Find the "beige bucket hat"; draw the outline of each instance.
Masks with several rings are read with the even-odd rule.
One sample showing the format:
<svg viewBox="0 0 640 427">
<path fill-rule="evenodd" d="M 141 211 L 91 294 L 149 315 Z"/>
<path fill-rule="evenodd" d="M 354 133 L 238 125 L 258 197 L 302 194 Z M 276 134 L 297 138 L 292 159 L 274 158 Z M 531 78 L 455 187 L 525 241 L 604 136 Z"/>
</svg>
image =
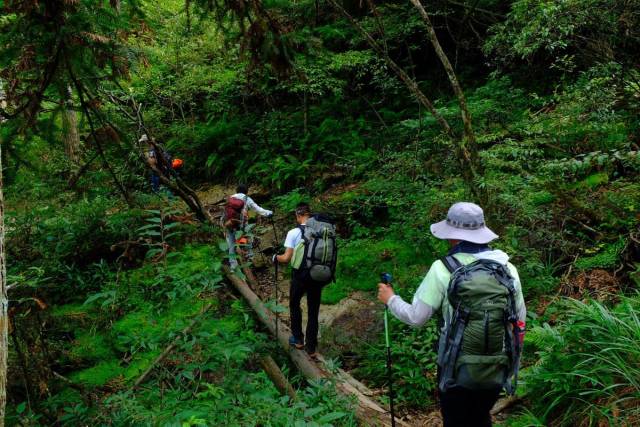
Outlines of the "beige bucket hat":
<svg viewBox="0 0 640 427">
<path fill-rule="evenodd" d="M 439 239 L 468 241 L 473 243 L 486 244 L 499 237 L 495 233 L 486 226 L 483 211 L 481 207 L 473 203 L 465 202 L 458 202 L 451 206 L 448 212 L 446 219 L 430 226 L 431 233 Z"/>
</svg>

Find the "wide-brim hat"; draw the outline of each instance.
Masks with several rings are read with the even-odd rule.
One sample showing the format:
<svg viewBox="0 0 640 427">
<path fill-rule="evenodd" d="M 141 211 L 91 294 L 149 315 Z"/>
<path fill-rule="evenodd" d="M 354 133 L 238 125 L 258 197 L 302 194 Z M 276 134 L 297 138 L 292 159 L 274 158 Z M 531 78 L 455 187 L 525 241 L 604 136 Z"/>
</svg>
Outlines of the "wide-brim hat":
<svg viewBox="0 0 640 427">
<path fill-rule="evenodd" d="M 498 235 L 488 228 L 485 223 L 483 210 L 477 204 L 466 202 L 458 202 L 451 206 L 448 212 L 446 219 L 430 226 L 431 233 L 437 238 L 445 240 L 458 240 L 481 244 L 486 244 L 498 238 Z"/>
</svg>

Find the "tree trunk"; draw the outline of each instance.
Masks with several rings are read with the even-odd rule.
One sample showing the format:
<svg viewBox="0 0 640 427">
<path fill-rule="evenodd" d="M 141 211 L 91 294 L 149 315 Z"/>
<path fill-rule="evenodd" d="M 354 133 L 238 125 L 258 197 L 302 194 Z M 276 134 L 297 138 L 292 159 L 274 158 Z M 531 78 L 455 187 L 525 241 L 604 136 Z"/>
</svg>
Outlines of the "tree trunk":
<svg viewBox="0 0 640 427">
<path fill-rule="evenodd" d="M 464 137 L 461 143 L 459 144 L 460 154 L 464 162 L 471 170 L 472 178 L 475 178 L 480 171 L 475 135 L 472 127 L 471 116 L 468 109 L 465 97 L 453 68 L 448 58 L 442 48 L 437 37 L 435 30 L 426 11 L 419 0 L 409 0 L 416 8 L 419 12 L 427 28 L 427 33 L 430 41 L 435 50 L 437 55 L 445 70 L 460 107 L 464 131 Z"/>
<path fill-rule="evenodd" d="M 461 164 L 461 174 L 470 190 L 484 204 L 486 196 L 474 183 L 476 177 L 481 173 L 478 155 L 475 145 L 475 137 L 471 127 L 471 123 L 465 101 L 462 110 L 466 111 L 463 121 L 465 128 L 464 138 L 458 137 L 443 116 L 437 111 L 432 103 L 420 89 L 417 83 L 394 61 L 390 58 L 386 50 L 335 0 L 328 0 L 329 4 L 343 15 L 359 33 L 363 36 L 374 51 L 379 55 L 401 80 L 418 101 L 422 105 L 428 110 L 455 144 L 458 160 Z M 448 65 L 452 69 L 448 59 L 444 56 Z M 435 41 L 439 47 L 436 37 Z M 469 134 L 472 139 L 469 141 Z"/>
<path fill-rule="evenodd" d="M 117 14 L 119 14 L 121 10 L 121 1 L 119 0 L 110 0 L 110 4 L 113 9 L 115 10 Z M 188 6 L 188 1 L 187 4 Z"/>
<path fill-rule="evenodd" d="M 8 341 L 8 301 L 6 285 L 6 272 L 4 242 L 5 235 L 4 222 L 4 205 L 2 175 L 2 150 L 0 144 L 0 427 L 4 426 L 6 399 L 7 373 Z"/>
<path fill-rule="evenodd" d="M 78 128 L 78 123 L 76 111 L 73 108 L 71 86 L 61 90 L 62 104 L 61 102 L 62 114 L 62 137 L 64 144 L 65 152 L 69 160 L 70 160 L 74 166 L 79 164 L 80 143 L 80 138 Z"/>
</svg>

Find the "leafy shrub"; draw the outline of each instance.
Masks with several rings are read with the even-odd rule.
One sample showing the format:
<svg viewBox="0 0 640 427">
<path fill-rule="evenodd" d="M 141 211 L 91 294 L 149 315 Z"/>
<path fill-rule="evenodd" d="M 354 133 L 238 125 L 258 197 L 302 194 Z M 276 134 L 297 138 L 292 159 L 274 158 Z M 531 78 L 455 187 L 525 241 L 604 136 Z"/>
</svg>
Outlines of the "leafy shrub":
<svg viewBox="0 0 640 427">
<path fill-rule="evenodd" d="M 369 291 L 373 292 L 382 272 L 391 272 L 394 277 L 394 283 L 398 289 L 414 289 L 422 276 L 426 271 L 431 260 L 430 253 L 422 250 L 421 248 L 403 241 L 388 238 L 384 240 L 368 240 L 364 239 L 342 242 L 340 248 L 336 282 L 331 284 L 323 289 L 322 302 L 326 304 L 335 303 L 355 290 Z"/>
<path fill-rule="evenodd" d="M 394 389 L 399 404 L 404 406 L 424 408 L 428 407 L 434 403 L 437 384 L 436 375 L 437 368 L 436 363 L 437 355 L 433 348 L 438 337 L 437 325 L 435 320 L 420 328 L 411 328 L 394 319 L 389 322 L 390 331 Z M 387 360 L 383 334 L 381 333 L 379 342 L 372 344 L 364 344 L 363 357 L 360 364 L 355 370 L 356 374 L 364 378 L 376 386 L 388 386 Z"/>
<path fill-rule="evenodd" d="M 614 268 L 619 262 L 619 258 L 622 251 L 625 247 L 626 243 L 624 239 L 621 239 L 612 244 L 605 244 L 607 243 L 600 244 L 594 248 L 588 249 L 587 248 L 586 253 L 600 252 L 594 255 L 581 258 L 577 260 L 575 264 L 576 268 L 583 270 L 597 268 Z"/>
<path fill-rule="evenodd" d="M 62 207 L 50 206 L 38 207 L 9 218 L 12 225 L 8 230 L 8 248 L 11 254 L 10 272 L 14 268 L 21 270 L 20 263 L 42 268 L 44 276 L 51 280 L 61 280 L 62 284 L 58 291 L 58 296 L 62 297 L 65 292 L 77 292 L 78 288 L 95 288 L 98 277 L 110 274 L 101 262 L 105 260 L 114 260 L 118 254 L 111 251 L 111 245 L 130 238 L 142 223 L 143 211 L 135 209 L 120 210 L 120 202 L 103 196 L 98 196 L 92 199 L 83 199 Z"/>
<path fill-rule="evenodd" d="M 640 420 L 640 352 L 637 344 L 640 340 L 640 320 L 637 314 L 640 307 L 640 297 L 623 298 L 619 305 L 610 309 L 596 302 L 585 303 L 573 300 L 566 301 L 565 310 L 566 319 L 556 329 L 546 325 L 534 328 L 527 334 L 527 340 L 536 348 L 539 361 L 533 366 L 525 370 L 523 376 L 526 392 L 532 403 L 532 412 L 542 420 L 557 425 L 568 426 L 587 423 L 591 425 L 607 422 L 613 425 L 636 425 Z"/>
</svg>

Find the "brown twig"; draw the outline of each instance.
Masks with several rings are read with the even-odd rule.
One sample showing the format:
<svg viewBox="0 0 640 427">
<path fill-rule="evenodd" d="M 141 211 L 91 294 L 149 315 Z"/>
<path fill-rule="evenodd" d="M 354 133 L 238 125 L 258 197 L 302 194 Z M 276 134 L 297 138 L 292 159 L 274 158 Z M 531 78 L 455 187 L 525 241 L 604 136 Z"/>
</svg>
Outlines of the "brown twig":
<svg viewBox="0 0 640 427">
<path fill-rule="evenodd" d="M 184 328 L 181 332 L 171 343 L 151 364 L 136 381 L 134 384 L 134 388 L 139 387 L 146 379 L 156 366 L 170 354 L 178 344 L 179 340 L 186 336 L 202 317 L 213 305 L 213 303 L 208 303 L 202 310 L 190 323 L 187 327 Z"/>
</svg>

